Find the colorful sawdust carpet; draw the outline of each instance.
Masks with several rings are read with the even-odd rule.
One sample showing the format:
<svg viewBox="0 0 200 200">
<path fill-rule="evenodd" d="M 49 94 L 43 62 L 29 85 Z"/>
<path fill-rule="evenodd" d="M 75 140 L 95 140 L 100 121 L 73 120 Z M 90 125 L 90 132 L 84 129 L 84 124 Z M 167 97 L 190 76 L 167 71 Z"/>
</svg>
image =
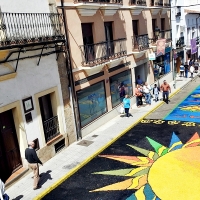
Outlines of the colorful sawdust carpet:
<svg viewBox="0 0 200 200">
<path fill-rule="evenodd" d="M 166 115 L 165 120 L 172 120 L 187 121 L 196 122 L 200 122 L 200 86 L 199 86 L 183 101 L 167 116 Z"/>
</svg>

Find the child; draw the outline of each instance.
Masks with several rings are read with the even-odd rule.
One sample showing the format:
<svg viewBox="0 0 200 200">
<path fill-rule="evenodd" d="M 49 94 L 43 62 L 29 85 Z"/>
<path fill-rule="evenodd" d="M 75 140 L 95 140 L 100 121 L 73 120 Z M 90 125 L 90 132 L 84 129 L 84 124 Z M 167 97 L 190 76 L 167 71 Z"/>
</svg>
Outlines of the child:
<svg viewBox="0 0 200 200">
<path fill-rule="evenodd" d="M 159 88 L 158 86 L 157 88 L 157 84 L 155 84 L 153 89 L 153 93 L 155 97 L 155 100 L 156 102 L 159 101 L 158 97 L 160 89 Z"/>
</svg>

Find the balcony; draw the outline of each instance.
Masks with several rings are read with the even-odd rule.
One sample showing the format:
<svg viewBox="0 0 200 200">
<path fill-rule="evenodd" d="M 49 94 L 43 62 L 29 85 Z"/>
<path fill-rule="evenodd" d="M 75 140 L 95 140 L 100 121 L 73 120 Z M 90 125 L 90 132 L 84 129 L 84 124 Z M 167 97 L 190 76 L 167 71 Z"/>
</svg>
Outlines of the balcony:
<svg viewBox="0 0 200 200">
<path fill-rule="evenodd" d="M 176 40 L 176 48 L 180 48 L 185 46 L 184 41 L 184 36 L 180 37 L 180 38 Z"/>
<path fill-rule="evenodd" d="M 6 49 L 19 47 L 26 46 L 32 46 L 37 44 L 41 44 L 56 43 L 65 41 L 63 30 L 63 22 L 61 14 L 49 13 L 0 13 L 0 49 Z"/>
<path fill-rule="evenodd" d="M 74 2 L 74 6 L 76 7 L 78 11 L 81 16 L 92 16 L 96 14 L 97 10 L 99 10 L 100 9 L 102 11 L 103 15 L 108 16 L 112 16 L 116 13 L 119 8 L 123 6 L 123 0 L 75 0 Z"/>
<path fill-rule="evenodd" d="M 147 6 L 146 1 L 142 0 L 131 0 L 130 3 L 130 5 L 141 6 L 146 6 L 146 4 Z"/>
<path fill-rule="evenodd" d="M 162 7 L 163 5 L 163 0 L 151 0 L 151 6 L 156 7 Z"/>
<path fill-rule="evenodd" d="M 44 132 L 46 142 L 48 142 L 60 134 L 59 127 L 58 117 L 56 116 L 53 117 L 43 122 Z"/>
<path fill-rule="evenodd" d="M 146 34 L 142 35 L 134 36 L 132 37 L 133 51 L 140 51 L 138 52 L 146 50 L 149 48 L 149 41 L 148 34 Z"/>
<path fill-rule="evenodd" d="M 82 55 L 82 66 L 91 67 L 98 65 L 100 65 L 110 61 L 116 59 L 126 56 L 127 52 L 126 45 L 126 39 L 122 38 L 124 39 L 119 39 L 111 41 L 107 41 L 99 43 L 93 44 L 89 44 L 80 46 L 81 51 Z"/>
<path fill-rule="evenodd" d="M 172 39 L 171 33 L 171 29 L 169 30 L 161 30 L 159 35 L 158 39 L 166 39 L 166 42 L 170 42 Z"/>
<path fill-rule="evenodd" d="M 106 4 L 123 4 L 123 0 L 76 0 L 73 2 L 78 3 L 98 3 L 103 4 L 101 3 Z"/>
</svg>

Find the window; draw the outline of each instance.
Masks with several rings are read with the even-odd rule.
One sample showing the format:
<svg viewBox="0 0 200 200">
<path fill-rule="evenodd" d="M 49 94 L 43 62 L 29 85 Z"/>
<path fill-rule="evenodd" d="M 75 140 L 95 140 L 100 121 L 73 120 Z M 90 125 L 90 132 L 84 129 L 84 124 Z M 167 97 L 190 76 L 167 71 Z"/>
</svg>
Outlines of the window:
<svg viewBox="0 0 200 200">
<path fill-rule="evenodd" d="M 83 23 L 81 24 L 82 28 L 82 32 L 83 40 L 84 45 L 91 44 L 93 44 L 93 36 L 92 27 L 92 23 Z"/>
<path fill-rule="evenodd" d="M 51 100 L 51 96 L 56 95 L 54 94 L 48 94 L 39 98 L 39 103 L 41 114 L 43 125 L 45 138 L 46 142 L 48 142 L 55 137 L 60 134 L 59 130 L 59 126 L 58 117 L 56 114 L 54 117 L 53 112 L 52 104 Z"/>
<path fill-rule="evenodd" d="M 137 36 L 138 34 L 138 20 L 132 20 L 133 32 L 133 34 Z"/>
<path fill-rule="evenodd" d="M 111 77 L 110 78 L 110 86 L 111 94 L 112 106 L 114 107 L 122 102 L 123 99 L 125 94 L 129 94 L 127 95 L 132 96 L 132 85 L 131 70 L 128 70 L 118 74 Z"/>
<path fill-rule="evenodd" d="M 156 19 L 152 19 L 152 26 L 153 36 L 154 38 L 154 32 L 157 26 L 157 24 Z"/>
<path fill-rule="evenodd" d="M 86 125 L 103 114 L 107 112 L 107 106 L 106 102 L 105 89 L 104 82 L 102 81 L 84 89 L 77 91 L 78 104 L 79 108 L 80 119 L 81 123 L 81 127 L 85 126 Z"/>
<path fill-rule="evenodd" d="M 165 30 L 165 18 L 161 18 L 161 30 Z"/>
</svg>

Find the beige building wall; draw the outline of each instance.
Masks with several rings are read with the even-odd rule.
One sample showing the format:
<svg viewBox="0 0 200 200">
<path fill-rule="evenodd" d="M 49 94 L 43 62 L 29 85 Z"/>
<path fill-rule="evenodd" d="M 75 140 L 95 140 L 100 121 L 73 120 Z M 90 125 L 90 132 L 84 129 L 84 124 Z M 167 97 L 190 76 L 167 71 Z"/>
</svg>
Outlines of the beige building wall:
<svg viewBox="0 0 200 200">
<path fill-rule="evenodd" d="M 71 0 L 64 0 L 64 4 L 68 34 L 69 47 L 71 54 L 72 68 L 74 80 L 76 82 L 87 78 L 100 72 L 104 72 L 104 75 L 84 82 L 80 84 L 75 85 L 75 90 L 79 91 L 89 87 L 103 80 L 105 86 L 106 98 L 108 112 L 101 117 L 96 119 L 86 126 L 82 127 L 82 131 L 83 135 L 87 135 L 91 131 L 103 123 L 103 118 L 107 119 L 106 115 L 113 117 L 117 115 L 117 107 L 112 106 L 111 98 L 110 77 L 131 69 L 132 87 L 132 92 L 134 95 L 134 91 L 136 82 L 136 77 L 139 72 L 145 73 L 145 80 L 150 84 L 154 84 L 154 65 L 152 61 L 149 61 L 148 57 L 149 53 L 156 52 L 156 44 L 152 45 L 154 37 L 154 31 L 152 27 L 152 19 L 156 19 L 156 24 L 161 30 L 161 18 L 165 18 L 165 30 L 170 30 L 170 9 L 162 7 L 151 7 L 151 1 L 147 0 L 147 6 L 140 7 L 142 6 L 130 5 L 130 0 L 124 0 L 122 5 L 118 4 L 106 4 L 95 2 L 91 3 L 87 1 L 83 3 L 80 1 L 75 2 Z M 116 40 L 120 38 L 126 38 L 126 47 L 127 55 L 120 57 L 98 65 L 90 66 L 84 66 L 82 62 L 83 55 L 81 49 L 83 42 L 82 30 L 81 23 L 92 23 L 93 39 L 94 43 L 106 42 L 105 33 L 104 22 L 112 22 L 113 34 L 113 39 Z M 132 20 L 138 20 L 138 34 L 141 35 L 148 34 L 150 44 L 149 49 L 142 51 L 133 48 L 132 36 L 134 38 Z M 124 63 L 129 63 L 129 65 L 115 70 L 109 73 L 109 70 Z M 113 9 L 113 13 L 108 16 L 105 15 L 106 11 L 103 9 Z M 60 0 L 56 0 L 57 6 L 61 5 Z M 132 104 L 135 104 L 135 98 L 131 98 Z M 171 45 L 170 41 L 167 41 L 166 47 Z M 169 82 L 172 77 L 169 75 Z M 138 69 L 142 67 L 142 70 Z"/>
</svg>

